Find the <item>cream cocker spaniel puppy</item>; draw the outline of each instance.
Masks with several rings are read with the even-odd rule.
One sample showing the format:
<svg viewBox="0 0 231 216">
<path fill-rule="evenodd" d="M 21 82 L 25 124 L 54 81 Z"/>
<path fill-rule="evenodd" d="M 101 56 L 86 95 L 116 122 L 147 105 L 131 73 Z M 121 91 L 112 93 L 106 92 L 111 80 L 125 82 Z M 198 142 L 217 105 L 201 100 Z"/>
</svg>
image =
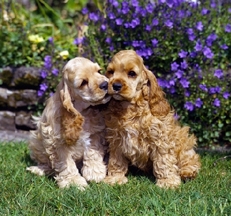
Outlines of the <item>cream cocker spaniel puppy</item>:
<svg viewBox="0 0 231 216">
<path fill-rule="evenodd" d="M 196 144 L 196 139 L 194 135 L 189 135 L 189 128 L 180 126 L 174 117 L 174 112 L 170 109 L 170 105 L 165 98 L 163 92 L 159 86 L 153 73 L 146 68 L 143 63 L 143 59 L 132 50 L 125 50 L 117 53 L 112 59 L 108 66 L 106 75 L 109 79 L 108 93 L 113 97 L 110 102 L 105 114 L 105 120 L 107 131 L 107 141 L 109 141 L 109 155 L 108 174 L 104 181 L 110 184 L 118 183 L 122 184 L 127 182 L 126 174 L 128 170 L 128 165 L 133 165 L 145 171 L 151 170 L 156 178 L 157 185 L 161 187 L 174 188 L 180 185 L 182 179 L 187 179 L 194 178 L 197 174 L 201 166 L 198 154 L 195 153 L 194 148 Z"/>
<path fill-rule="evenodd" d="M 55 178 L 60 188 L 68 187 L 70 185 L 75 185 L 81 189 L 87 186 L 87 181 L 93 181 L 98 182 L 104 179 L 106 175 L 106 167 L 103 160 L 105 151 L 105 125 L 102 114 L 96 105 L 107 103 L 111 97 L 107 95 L 108 85 L 108 79 L 99 73 L 100 69 L 99 65 L 85 58 L 77 57 L 68 62 L 65 66 L 62 72 L 62 79 L 58 85 L 55 93 L 48 99 L 47 104 L 41 116 L 36 121 L 38 130 L 32 131 L 29 143 L 29 147 L 32 159 L 37 162 L 37 166 L 28 167 L 27 170 L 38 175 L 55 175 Z M 83 163 L 81 176 L 76 164 L 78 161 Z"/>
</svg>

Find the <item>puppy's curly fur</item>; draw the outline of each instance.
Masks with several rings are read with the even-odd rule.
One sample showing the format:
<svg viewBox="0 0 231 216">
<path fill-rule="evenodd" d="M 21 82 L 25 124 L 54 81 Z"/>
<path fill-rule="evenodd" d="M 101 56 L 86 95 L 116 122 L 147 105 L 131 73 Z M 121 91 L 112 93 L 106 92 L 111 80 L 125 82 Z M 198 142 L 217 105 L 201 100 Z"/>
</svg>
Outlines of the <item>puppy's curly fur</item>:
<svg viewBox="0 0 231 216">
<path fill-rule="evenodd" d="M 145 171 L 151 170 L 156 178 L 157 185 L 161 187 L 174 188 L 180 185 L 182 179 L 194 178 L 197 174 L 201 166 L 198 154 L 195 153 L 194 148 L 196 144 L 196 139 L 194 135 L 189 135 L 189 127 L 181 127 L 174 117 L 174 113 L 171 109 L 169 104 L 165 98 L 164 92 L 161 90 L 153 73 L 146 68 L 143 63 L 143 59 L 131 50 L 124 50 L 117 53 L 112 59 L 108 66 L 106 75 L 109 79 L 108 93 L 114 98 L 109 102 L 109 106 L 105 113 L 105 119 L 107 130 L 107 134 L 106 138 L 109 142 L 109 154 L 108 175 L 104 181 L 111 184 L 117 183 L 122 184 L 127 182 L 126 174 L 128 170 L 128 165 L 133 165 Z"/>
<path fill-rule="evenodd" d="M 108 83 L 108 79 L 99 73 L 100 68 L 98 64 L 91 61 L 85 58 L 78 57 L 69 61 L 65 66 L 62 72 L 62 79 L 58 85 L 55 93 L 48 100 L 41 117 L 35 119 L 37 126 L 37 130 L 31 132 L 31 136 L 29 144 L 32 159 L 37 162 L 37 166 L 28 167 L 27 170 L 38 175 L 54 175 L 59 187 L 62 188 L 67 187 L 70 185 L 75 185 L 81 189 L 87 186 L 87 181 L 94 181 L 98 182 L 104 179 L 106 172 L 106 167 L 103 161 L 106 146 L 104 137 L 105 135 L 105 125 L 102 114 L 96 105 L 107 103 L 111 97 L 107 95 Z M 83 164 L 81 176 L 75 164 L 81 161 Z"/>
</svg>

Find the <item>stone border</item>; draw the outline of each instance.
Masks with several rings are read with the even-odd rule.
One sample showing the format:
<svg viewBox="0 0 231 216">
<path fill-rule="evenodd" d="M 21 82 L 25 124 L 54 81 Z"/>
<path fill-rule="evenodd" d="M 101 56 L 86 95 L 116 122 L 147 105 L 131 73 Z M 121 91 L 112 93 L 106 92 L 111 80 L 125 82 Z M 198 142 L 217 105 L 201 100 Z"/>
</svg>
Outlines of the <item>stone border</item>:
<svg viewBox="0 0 231 216">
<path fill-rule="evenodd" d="M 28 142 L 30 133 L 29 131 L 24 131 L 20 130 L 16 131 L 2 130 L 0 130 L 0 143 L 13 142 Z"/>
</svg>

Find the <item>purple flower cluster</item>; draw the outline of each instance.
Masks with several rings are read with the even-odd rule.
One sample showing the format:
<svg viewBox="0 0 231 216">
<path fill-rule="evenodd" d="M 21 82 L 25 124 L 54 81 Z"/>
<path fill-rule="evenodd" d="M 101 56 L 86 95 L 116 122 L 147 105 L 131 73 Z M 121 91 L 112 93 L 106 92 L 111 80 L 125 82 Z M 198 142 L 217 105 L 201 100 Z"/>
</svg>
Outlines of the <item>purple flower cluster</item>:
<svg viewBox="0 0 231 216">
<path fill-rule="evenodd" d="M 99 11 L 88 13 L 89 19 L 89 25 L 92 30 L 95 40 L 99 46 L 92 48 L 91 44 L 92 38 L 92 34 L 85 38 L 75 40 L 75 44 L 83 43 L 86 49 L 98 49 L 103 55 L 103 62 L 109 60 L 113 54 L 122 49 L 133 49 L 143 58 L 146 65 L 153 71 L 157 71 L 158 82 L 170 98 L 177 98 L 180 93 L 184 99 L 184 108 L 190 112 L 204 108 L 207 103 L 215 109 L 221 108 L 223 103 L 230 97 L 230 88 L 226 79 L 231 79 L 231 75 L 226 73 L 231 65 L 229 60 L 231 47 L 230 43 L 231 35 L 231 20 L 225 19 L 220 26 L 214 17 L 220 17 L 226 14 L 229 18 L 231 11 L 230 5 L 224 0 L 220 1 L 219 6 L 212 0 L 201 1 L 177 0 L 160 0 L 156 2 L 147 0 L 141 1 L 135 0 L 127 1 L 107 0 L 106 15 Z M 86 9 L 83 9 L 83 13 L 87 14 Z"/>
<path fill-rule="evenodd" d="M 52 77 L 53 77 L 57 78 L 59 74 L 59 69 L 55 66 L 57 66 L 55 62 L 53 62 L 53 56 L 49 55 L 46 55 L 44 58 L 43 66 L 41 70 L 40 71 L 40 75 L 43 81 L 42 82 L 39 87 L 38 93 L 37 93 L 39 97 L 41 97 L 48 91 L 52 94 L 53 87 L 51 87 L 49 81 L 53 79 Z M 51 36 L 48 40 L 49 44 L 53 46 L 54 44 L 54 40 Z"/>
</svg>

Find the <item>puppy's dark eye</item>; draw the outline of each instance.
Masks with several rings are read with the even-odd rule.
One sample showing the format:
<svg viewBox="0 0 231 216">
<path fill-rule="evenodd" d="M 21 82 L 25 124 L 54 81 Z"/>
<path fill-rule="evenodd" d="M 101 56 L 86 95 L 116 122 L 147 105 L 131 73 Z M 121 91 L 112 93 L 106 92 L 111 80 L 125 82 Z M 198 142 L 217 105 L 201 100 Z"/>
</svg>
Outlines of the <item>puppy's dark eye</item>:
<svg viewBox="0 0 231 216">
<path fill-rule="evenodd" d="M 112 70 L 108 70 L 107 73 L 109 75 L 113 75 L 114 73 L 114 71 Z"/>
<path fill-rule="evenodd" d="M 99 69 L 98 72 L 99 74 L 103 74 L 103 70 L 101 69 Z"/>
<path fill-rule="evenodd" d="M 82 87 L 88 84 L 88 81 L 87 80 L 83 80 L 80 86 Z"/>
<path fill-rule="evenodd" d="M 128 76 L 133 78 L 136 77 L 136 73 L 133 71 L 129 71 L 128 74 Z"/>
</svg>

